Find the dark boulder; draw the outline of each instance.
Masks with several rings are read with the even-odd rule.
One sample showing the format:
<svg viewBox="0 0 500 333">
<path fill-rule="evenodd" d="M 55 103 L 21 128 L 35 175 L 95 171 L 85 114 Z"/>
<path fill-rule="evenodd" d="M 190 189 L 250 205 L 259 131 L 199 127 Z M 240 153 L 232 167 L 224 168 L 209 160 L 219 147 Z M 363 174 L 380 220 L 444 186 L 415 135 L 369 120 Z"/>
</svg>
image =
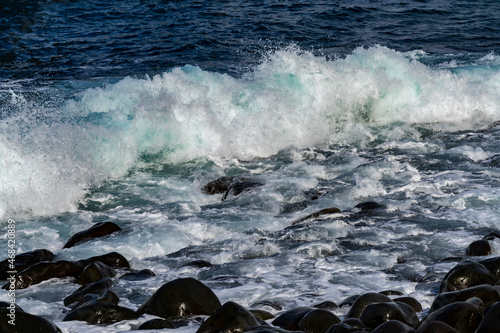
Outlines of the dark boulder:
<svg viewBox="0 0 500 333">
<path fill-rule="evenodd" d="M 53 260 L 55 256 L 51 251 L 44 249 L 35 250 L 16 255 L 13 262 L 14 266 L 12 270 L 11 263 L 8 259 L 3 260 L 0 264 L 0 280 L 5 280 L 12 275 L 7 271 L 13 271 L 20 272 L 33 265 L 40 262 Z"/>
<path fill-rule="evenodd" d="M 76 309 L 76 308 L 84 306 L 89 305 L 96 302 L 104 304 L 109 304 L 118 305 L 119 301 L 119 297 L 113 292 L 111 290 L 107 290 L 103 295 L 92 294 L 88 294 L 83 297 L 78 303 L 74 303 L 71 307 L 72 310 Z"/>
<path fill-rule="evenodd" d="M 37 284 L 52 278 L 74 277 L 80 274 L 83 270 L 83 266 L 77 262 L 66 261 L 60 260 L 62 261 L 48 262 L 41 262 L 31 266 L 15 275 L 15 284 L 14 282 L 15 289 L 25 289 L 32 285 Z M 8 282 L 2 289 L 9 289 L 12 283 Z"/>
<path fill-rule="evenodd" d="M 388 297 L 379 293 L 370 292 L 362 295 L 358 297 L 347 314 L 345 318 L 359 318 L 365 309 L 368 305 L 374 303 L 391 302 L 391 299 Z"/>
<path fill-rule="evenodd" d="M 156 318 L 143 323 L 138 329 L 140 330 L 153 329 L 161 329 L 165 328 L 170 329 L 174 329 L 187 326 L 194 324 L 200 326 L 203 321 L 203 317 L 193 317 L 189 318 L 164 319 Z"/>
<path fill-rule="evenodd" d="M 392 301 L 405 303 L 411 306 L 415 312 L 420 312 L 423 310 L 422 306 L 419 301 L 412 297 L 404 296 L 403 297 L 399 297 L 392 299 L 394 300 Z"/>
<path fill-rule="evenodd" d="M 458 264 L 446 274 L 441 284 L 439 292 L 443 292 L 460 290 L 483 284 L 494 284 L 496 280 L 495 276 L 482 264 L 472 261 L 465 261 Z"/>
<path fill-rule="evenodd" d="M 148 330 L 155 329 L 153 330 L 166 329 L 174 329 L 175 327 L 168 321 L 164 319 L 156 318 L 145 322 L 139 326 L 138 330 Z"/>
<path fill-rule="evenodd" d="M 316 309 L 308 312 L 300 321 L 298 326 L 299 330 L 308 333 L 325 333 L 331 326 L 340 322 L 340 319 L 336 315 L 331 312 L 327 310 L 321 309 Z"/>
<path fill-rule="evenodd" d="M 299 324 L 303 317 L 309 312 L 315 309 L 310 307 L 299 307 L 294 309 L 286 311 L 278 316 L 272 323 L 273 325 L 278 326 L 286 330 L 295 331 L 299 330 Z"/>
<path fill-rule="evenodd" d="M 429 313 L 433 312 L 442 307 L 449 304 L 460 301 L 465 301 L 471 298 L 476 297 L 480 298 L 487 306 L 492 304 L 498 301 L 500 301 L 500 297 L 497 291 L 493 286 L 489 285 L 481 285 L 461 290 L 454 291 L 442 293 L 435 298 L 433 303 L 430 308 Z"/>
<path fill-rule="evenodd" d="M 112 304 L 108 304 L 99 302 L 93 302 L 93 303 L 81 306 L 69 312 L 63 319 L 63 321 L 74 321 L 72 320 L 84 321 L 90 324 L 110 324 L 124 320 L 130 320 L 135 319 L 139 316 L 133 310 Z"/>
<path fill-rule="evenodd" d="M 364 202 L 356 205 L 355 208 L 360 210 L 361 211 L 366 211 L 373 210 L 381 208 L 385 207 L 384 206 L 376 202 L 370 201 L 368 202 Z"/>
<path fill-rule="evenodd" d="M 475 333 L 500 333 L 500 302 L 497 302 L 485 309 L 485 314 L 480 324 Z"/>
<path fill-rule="evenodd" d="M 116 252 L 112 252 L 99 256 L 95 256 L 87 259 L 79 260 L 78 261 L 79 263 L 83 265 L 83 267 L 87 266 L 93 262 L 99 261 L 111 267 L 116 268 L 130 268 L 130 265 L 127 259 L 122 255 Z"/>
<path fill-rule="evenodd" d="M 61 333 L 62 331 L 52 322 L 44 318 L 21 311 L 12 312 L 8 307 L 0 307 L 0 332 L 5 333 L 42 333 Z"/>
<path fill-rule="evenodd" d="M 85 267 L 81 274 L 75 279 L 75 283 L 83 285 L 98 281 L 106 277 L 111 278 L 115 276 L 116 272 L 111 267 L 101 262 L 97 261 L 92 263 Z"/>
<path fill-rule="evenodd" d="M 211 181 L 205 185 L 202 189 L 205 193 L 210 195 L 214 194 L 223 193 L 227 191 L 228 191 L 230 185 L 232 184 L 234 177 L 228 177 L 224 176 L 213 181 Z"/>
<path fill-rule="evenodd" d="M 364 325 L 359 319 L 355 318 L 348 318 L 350 319 L 346 319 L 340 323 L 332 325 L 328 330 L 327 333 L 347 333 L 364 332 L 365 330 L 364 331 L 365 326 Z"/>
<path fill-rule="evenodd" d="M 148 279 L 157 275 L 152 271 L 148 269 L 145 269 L 141 270 L 127 273 L 119 277 L 121 278 L 118 279 L 129 281 L 139 281 Z"/>
<path fill-rule="evenodd" d="M 257 302 L 250 305 L 251 308 L 266 307 L 268 307 L 278 311 L 282 310 L 282 306 L 278 303 L 276 301 L 268 300 L 264 300 Z"/>
<path fill-rule="evenodd" d="M 181 267 L 186 267 L 191 266 L 197 268 L 207 268 L 212 266 L 212 265 L 209 261 L 203 260 L 194 260 L 180 266 Z"/>
<path fill-rule="evenodd" d="M 306 216 L 302 218 L 296 220 L 291 224 L 293 225 L 307 221 L 316 219 L 322 216 L 334 214 L 341 212 L 339 208 L 333 207 L 329 207 L 331 208 L 326 208 L 313 213 Z"/>
<path fill-rule="evenodd" d="M 275 317 L 274 315 L 267 311 L 259 309 L 249 309 L 249 310 L 255 317 L 264 321 L 271 320 L 269 319 L 274 319 Z"/>
<path fill-rule="evenodd" d="M 385 291 L 380 291 L 379 293 L 386 296 L 401 296 L 405 295 L 400 291 L 394 290 L 383 290 Z"/>
<path fill-rule="evenodd" d="M 359 319 L 368 327 L 372 329 L 376 328 L 386 322 L 392 320 L 398 321 L 412 327 L 417 327 L 419 323 L 419 320 L 413 308 L 407 304 L 395 302 L 384 302 L 380 303 L 372 303 L 366 306 Z"/>
<path fill-rule="evenodd" d="M 399 321 L 395 320 L 390 320 L 382 324 L 372 331 L 370 332 L 375 333 L 416 333 L 415 329 Z"/>
<path fill-rule="evenodd" d="M 88 229 L 78 232 L 72 236 L 70 238 L 62 248 L 70 248 L 80 243 L 88 241 L 92 239 L 102 237 L 113 233 L 122 230 L 119 226 L 112 222 L 101 222 L 95 224 Z"/>
<path fill-rule="evenodd" d="M 339 307 L 350 306 L 352 306 L 356 300 L 361 296 L 359 295 L 354 295 L 347 297 L 344 299 L 339 303 Z"/>
<path fill-rule="evenodd" d="M 178 317 L 202 315 L 212 315 L 220 308 L 221 304 L 219 300 L 212 290 L 198 280 L 191 278 L 180 278 L 167 283 L 161 287 L 146 301 L 140 306 L 137 312 L 140 315 L 147 313 L 155 315 L 166 319 L 174 317 Z"/>
<path fill-rule="evenodd" d="M 483 256 L 491 254 L 491 247 L 489 241 L 484 239 L 482 240 L 474 241 L 467 247 L 466 251 L 466 255 L 473 256 Z"/>
<path fill-rule="evenodd" d="M 250 181 L 236 181 L 231 184 L 228 189 L 223 195 L 222 200 L 226 200 L 227 199 L 229 195 L 236 196 L 244 192 L 250 191 L 252 189 L 259 186 L 262 186 L 263 184 L 258 182 Z"/>
<path fill-rule="evenodd" d="M 335 303 L 331 301 L 326 301 L 313 305 L 314 308 L 324 309 L 331 310 L 338 308 L 338 305 Z"/>
<path fill-rule="evenodd" d="M 454 302 L 443 307 L 433 312 L 422 322 L 421 326 L 427 325 L 434 321 L 442 321 L 455 329 L 461 333 L 474 333 L 481 321 L 482 317 L 480 310 L 473 304 L 466 302 Z"/>
<path fill-rule="evenodd" d="M 71 294 L 64 299 L 64 305 L 67 306 L 74 303 L 79 302 L 83 299 L 85 295 L 90 294 L 95 294 L 99 296 L 104 295 L 105 292 L 111 287 L 113 282 L 110 278 L 104 278 L 100 280 L 86 285 L 81 287 Z"/>
<path fill-rule="evenodd" d="M 500 280 L 500 257 L 493 257 L 495 258 L 491 258 L 480 261 L 479 263 L 486 267 L 495 277 L 496 281 Z"/>
<path fill-rule="evenodd" d="M 449 325 L 441 321 L 432 321 L 430 322 L 426 322 L 422 324 L 419 328 L 417 332 L 420 333 L 459 333 L 459 332 Z"/>
<path fill-rule="evenodd" d="M 251 312 L 234 302 L 228 302 L 223 305 L 201 325 L 197 331 L 197 333 L 206 333 L 229 332 L 244 332 L 262 324 Z"/>
</svg>

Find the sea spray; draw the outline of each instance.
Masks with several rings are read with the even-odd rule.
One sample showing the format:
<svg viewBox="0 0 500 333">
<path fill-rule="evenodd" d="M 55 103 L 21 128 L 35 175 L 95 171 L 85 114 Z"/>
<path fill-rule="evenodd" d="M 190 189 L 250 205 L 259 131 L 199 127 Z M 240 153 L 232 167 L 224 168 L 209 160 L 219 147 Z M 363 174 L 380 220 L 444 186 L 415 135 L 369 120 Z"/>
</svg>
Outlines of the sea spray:
<svg viewBox="0 0 500 333">
<path fill-rule="evenodd" d="M 217 159 L 233 158 L 245 160 L 270 156 L 289 147 L 301 148 L 343 144 L 365 147 L 371 143 L 407 137 L 419 140 L 420 132 L 415 130 L 414 125 L 428 127 L 435 131 L 473 129 L 480 128 L 500 119 L 500 70 L 487 59 L 481 61 L 488 64 L 449 69 L 429 66 L 402 53 L 381 46 L 358 48 L 346 57 L 332 60 L 291 47 L 277 51 L 265 57 L 260 65 L 238 78 L 223 74 L 205 71 L 193 66 L 176 67 L 160 75 L 140 79 L 128 77 L 116 83 L 83 91 L 78 98 L 72 98 L 58 105 L 56 110 L 42 102 L 25 101 L 22 96 L 13 95 L 10 104 L 1 108 L 17 107 L 16 116 L 3 117 L 0 138 L 1 160 L 0 190 L 2 214 L 26 213 L 30 215 L 43 215 L 75 210 L 77 203 L 89 189 L 111 179 L 120 178 L 135 167 L 147 163 L 180 163 L 200 158 Z M 18 120 L 35 109 L 37 115 L 26 121 Z"/>
</svg>

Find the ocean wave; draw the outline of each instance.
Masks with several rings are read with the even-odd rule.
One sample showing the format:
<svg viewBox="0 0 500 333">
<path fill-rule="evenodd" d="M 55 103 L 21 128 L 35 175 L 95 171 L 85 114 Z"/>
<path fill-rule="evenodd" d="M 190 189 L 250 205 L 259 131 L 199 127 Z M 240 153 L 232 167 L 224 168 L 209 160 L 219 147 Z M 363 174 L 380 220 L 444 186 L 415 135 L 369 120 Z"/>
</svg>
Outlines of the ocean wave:
<svg viewBox="0 0 500 333">
<path fill-rule="evenodd" d="M 358 48 L 346 57 L 330 60 L 293 47 L 276 51 L 265 56 L 259 65 L 240 77 L 206 71 L 194 66 L 177 67 L 155 77 L 135 78 L 127 77 L 116 83 L 85 90 L 78 97 L 65 101 L 55 110 L 46 106 L 47 102 L 29 101 L 13 93 L 9 102 L 3 106 L 0 135 L 0 217 L 15 214 L 46 215 L 75 210 L 77 203 L 90 188 L 110 179 L 123 176 L 140 162 L 178 163 L 200 158 L 236 158 L 242 160 L 267 157 L 289 147 L 303 148 L 337 144 L 344 144 L 364 147 L 374 141 L 408 137 L 419 140 L 419 134 L 412 125 L 426 126 L 439 131 L 471 130 L 483 128 L 500 119 L 500 72 L 497 55 L 489 54 L 472 64 L 444 67 L 426 65 L 415 58 L 415 54 L 401 53 L 381 46 Z M 392 127 L 391 134 L 381 129 Z M 419 53 L 418 58 L 427 56 Z"/>
</svg>

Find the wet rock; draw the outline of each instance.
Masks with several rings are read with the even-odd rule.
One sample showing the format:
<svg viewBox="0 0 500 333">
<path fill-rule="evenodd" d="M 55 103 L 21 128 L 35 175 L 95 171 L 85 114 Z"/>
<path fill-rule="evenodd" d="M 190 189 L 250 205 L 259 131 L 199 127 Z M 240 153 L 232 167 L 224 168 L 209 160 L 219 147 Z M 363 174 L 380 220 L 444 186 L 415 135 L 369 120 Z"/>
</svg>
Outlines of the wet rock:
<svg viewBox="0 0 500 333">
<path fill-rule="evenodd" d="M 485 310 L 485 314 L 480 324 L 475 333 L 500 333 L 500 302 L 496 302 Z"/>
<path fill-rule="evenodd" d="M 251 312 L 234 302 L 228 302 L 223 305 L 201 325 L 197 332 L 198 333 L 236 332 L 242 332 L 247 331 L 254 327 L 261 325 L 261 323 Z"/>
<path fill-rule="evenodd" d="M 75 279 L 75 283 L 82 285 L 98 281 L 106 277 L 110 278 L 115 276 L 116 272 L 111 267 L 101 262 L 97 261 L 92 263 L 85 267 L 81 274 Z"/>
<path fill-rule="evenodd" d="M 88 294 L 83 297 L 78 303 L 74 303 L 71 307 L 71 310 L 97 302 L 97 303 L 108 304 L 118 305 L 119 301 L 119 297 L 113 292 L 111 290 L 107 290 L 103 295 L 92 294 Z"/>
<path fill-rule="evenodd" d="M 382 324 L 372 331 L 372 333 L 416 333 L 415 329 L 403 323 L 396 320 L 390 320 Z"/>
<path fill-rule="evenodd" d="M 112 222 L 101 222 L 95 224 L 88 229 L 78 232 L 72 236 L 70 238 L 62 248 L 70 248 L 76 245 L 90 240 L 108 235 L 118 231 L 123 230 L 119 226 Z"/>
<path fill-rule="evenodd" d="M 99 261 L 111 267 L 116 268 L 130 268 L 130 265 L 127 259 L 122 255 L 116 252 L 112 252 L 99 256 L 97 256 L 82 260 L 77 261 L 85 267 L 86 266 L 87 266 L 93 262 Z"/>
<path fill-rule="evenodd" d="M 340 302 L 339 307 L 350 306 L 352 306 L 356 300 L 361 296 L 359 295 L 353 295 L 346 298 Z"/>
<path fill-rule="evenodd" d="M 459 332 L 464 333 L 473 333 L 477 328 L 481 322 L 482 316 L 479 309 L 472 304 L 465 302 L 454 302 L 443 307 L 433 312 L 422 322 L 422 326 L 427 325 L 434 321 L 440 321 L 445 323 L 452 327 Z"/>
<path fill-rule="evenodd" d="M 264 300 L 252 304 L 250 307 L 254 308 L 263 307 L 269 307 L 275 310 L 279 310 L 278 311 L 282 310 L 282 306 L 276 302 L 271 300 Z"/>
<path fill-rule="evenodd" d="M 491 248 L 490 244 L 488 240 L 480 240 L 472 242 L 467 248 L 466 251 L 466 255 L 473 256 L 483 256 L 491 254 Z"/>
<path fill-rule="evenodd" d="M 347 324 L 353 327 L 361 329 L 365 329 L 366 327 L 362 321 L 358 318 L 344 318 L 344 319 L 342 322 Z"/>
<path fill-rule="evenodd" d="M 148 269 L 145 269 L 141 270 L 127 273 L 123 275 L 118 279 L 120 279 L 128 281 L 139 281 L 148 279 L 157 275 L 152 271 Z"/>
<path fill-rule="evenodd" d="M 264 184 L 257 182 L 251 180 L 247 178 L 231 177 L 222 177 L 218 179 L 210 182 L 205 185 L 202 189 L 205 193 L 210 195 L 213 194 L 224 193 L 222 199 L 222 200 L 226 200 L 229 195 L 236 196 L 243 192 L 262 185 Z"/>
<path fill-rule="evenodd" d="M 500 280 L 500 257 L 494 257 L 496 258 L 491 258 L 484 260 L 480 261 L 479 263 L 486 267 L 495 277 L 496 280 Z"/>
<path fill-rule="evenodd" d="M 399 297 L 392 299 L 394 300 L 392 301 L 405 303 L 411 306 L 416 313 L 421 312 L 423 309 L 421 304 L 416 299 L 412 297 L 405 296 L 403 297 Z"/>
<path fill-rule="evenodd" d="M 147 313 L 155 315 L 166 319 L 174 317 L 179 317 L 201 315 L 212 315 L 220 308 L 221 304 L 219 300 L 212 290 L 196 279 L 190 278 L 180 278 L 167 283 L 161 287 L 146 301 L 140 306 L 137 312 L 140 315 Z"/>
<path fill-rule="evenodd" d="M 440 293 L 450 291 L 460 290 L 483 284 L 494 284 L 496 280 L 495 276 L 482 264 L 472 261 L 465 261 L 458 264 L 451 270 L 447 273 L 442 282 L 439 291 Z"/>
<path fill-rule="evenodd" d="M 474 297 L 467 299 L 466 302 L 471 304 L 475 306 L 479 309 L 481 314 L 485 313 L 484 312 L 485 307 L 486 307 L 484 303 L 480 298 L 476 297 Z"/>
<path fill-rule="evenodd" d="M 380 291 L 379 293 L 386 296 L 403 296 L 404 294 L 402 292 L 394 290 L 383 290 L 385 291 Z"/>
<path fill-rule="evenodd" d="M 295 331 L 299 330 L 299 324 L 303 317 L 309 312 L 315 309 L 310 307 L 299 307 L 285 312 L 279 315 L 272 323 L 273 325 L 278 326 L 286 330 Z"/>
<path fill-rule="evenodd" d="M 371 293 L 366 293 L 358 297 L 347 314 L 345 318 L 359 318 L 365 309 L 369 304 L 376 303 L 391 302 L 391 299 L 388 297 L 379 293 L 369 292 Z"/>
<path fill-rule="evenodd" d="M 196 260 L 189 262 L 179 267 L 185 267 L 190 266 L 198 268 L 204 268 L 211 267 L 212 265 L 209 261 L 203 260 Z"/>
<path fill-rule="evenodd" d="M 384 206 L 377 203 L 377 202 L 370 201 L 368 202 L 364 202 L 356 205 L 355 208 L 360 210 L 361 211 L 375 210 L 376 209 L 383 208 Z"/>
<path fill-rule="evenodd" d="M 259 309 L 249 309 L 250 312 L 257 318 L 261 320 L 266 321 L 272 319 L 276 318 L 275 317 L 273 314 L 267 311 Z"/>
<path fill-rule="evenodd" d="M 155 319 L 152 319 L 148 321 L 145 322 L 139 326 L 138 330 L 142 330 L 155 329 L 155 330 L 160 329 L 165 329 L 163 328 L 170 329 L 174 329 L 175 327 L 168 321 L 164 319 L 160 319 L 159 318 Z"/>
<path fill-rule="evenodd" d="M 78 307 L 67 314 L 63 319 L 63 321 L 74 321 L 72 320 L 84 321 L 90 324 L 110 324 L 124 320 L 131 320 L 137 318 L 138 316 L 134 310 L 112 304 L 108 304 L 99 302 L 94 302 L 90 304 Z"/>
<path fill-rule="evenodd" d="M 44 249 L 39 249 L 32 251 L 23 253 L 15 256 L 14 265 L 14 270 L 10 266 L 11 264 L 8 259 L 3 260 L 0 264 L 0 280 L 5 280 L 12 275 L 6 272 L 11 271 L 15 271 L 20 272 L 33 265 L 40 262 L 53 260 L 55 256 L 51 251 Z"/>
<path fill-rule="evenodd" d="M 231 184 L 228 189 L 224 194 L 222 198 L 222 200 L 226 200 L 229 195 L 237 196 L 243 192 L 249 191 L 250 190 L 256 187 L 264 185 L 262 183 L 250 181 L 239 181 Z"/>
<path fill-rule="evenodd" d="M 4 307 L 0 307 L 0 332 L 5 333 L 26 333 L 30 332 L 37 333 L 60 333 L 62 332 L 55 324 L 48 320 L 44 318 L 21 311 L 16 311 L 15 313 L 11 313 L 9 308 Z"/>
<path fill-rule="evenodd" d="M 415 327 L 419 324 L 419 320 L 413 308 L 407 304 L 395 302 L 384 302 L 380 303 L 372 303 L 366 306 L 359 319 L 368 327 L 373 329 L 387 321 L 394 320 L 401 322 L 411 327 Z"/>
<path fill-rule="evenodd" d="M 481 285 L 461 290 L 442 293 L 435 298 L 433 303 L 430 308 L 429 313 L 433 312 L 442 307 L 451 303 L 461 301 L 465 301 L 471 298 L 476 297 L 480 298 L 484 303 L 486 305 L 490 305 L 498 301 L 500 301 L 500 297 L 497 291 L 493 286 L 489 285 Z"/>
<path fill-rule="evenodd" d="M 489 233 L 487 233 L 489 234 L 484 237 L 483 238 L 483 239 L 488 240 L 494 240 L 496 238 L 500 238 L 500 232 L 498 231 L 494 231 Z"/>
<path fill-rule="evenodd" d="M 350 333 L 361 332 L 365 332 L 364 327 L 364 326 L 360 320 L 359 323 L 357 323 L 347 320 L 348 321 L 344 320 L 343 322 L 336 324 L 332 325 L 328 330 L 327 333 Z M 352 318 L 350 319 L 354 319 L 356 318 Z"/>
<path fill-rule="evenodd" d="M 439 321 L 430 321 L 432 322 L 427 322 L 422 324 L 419 328 L 417 332 L 420 333 L 459 333 L 459 332 L 449 325 L 443 322 Z"/>
<path fill-rule="evenodd" d="M 299 330 L 308 333 L 325 333 L 331 326 L 340 322 L 340 319 L 336 315 L 331 312 L 327 310 L 321 309 L 316 309 L 308 312 L 300 321 L 298 325 Z"/>
<path fill-rule="evenodd" d="M 100 280 L 86 285 L 81 287 L 71 294 L 64 299 L 64 305 L 67 306 L 74 303 L 79 302 L 83 299 L 85 295 L 90 294 L 95 294 L 101 296 L 111 287 L 113 282 L 110 278 L 104 278 Z"/>
<path fill-rule="evenodd" d="M 210 195 L 214 194 L 223 193 L 227 191 L 228 191 L 230 185 L 232 184 L 234 177 L 224 177 L 226 176 L 219 178 L 206 184 L 202 189 L 205 193 Z"/>
<path fill-rule="evenodd" d="M 313 305 L 314 308 L 326 309 L 331 310 L 338 308 L 338 305 L 335 303 L 331 301 L 326 301 Z"/>
<path fill-rule="evenodd" d="M 40 262 L 30 267 L 15 275 L 15 289 L 25 289 L 32 285 L 37 284 L 49 279 L 54 278 L 74 277 L 80 274 L 83 270 L 83 266 L 77 262 L 65 261 L 58 261 L 54 262 Z M 11 285 L 9 281 L 7 284 L 3 286 L 3 289 L 8 289 Z"/>
<path fill-rule="evenodd" d="M 333 214 L 341 212 L 339 208 L 333 207 L 329 207 L 331 208 L 326 208 L 318 211 L 299 219 L 295 220 L 292 224 L 293 225 L 304 222 L 310 220 L 316 219 L 322 216 L 327 215 Z"/>
<path fill-rule="evenodd" d="M 7 308 L 11 309 L 14 308 L 16 312 L 19 311 L 24 311 L 23 309 L 16 304 L 15 303 L 0 301 L 0 308 Z"/>
</svg>

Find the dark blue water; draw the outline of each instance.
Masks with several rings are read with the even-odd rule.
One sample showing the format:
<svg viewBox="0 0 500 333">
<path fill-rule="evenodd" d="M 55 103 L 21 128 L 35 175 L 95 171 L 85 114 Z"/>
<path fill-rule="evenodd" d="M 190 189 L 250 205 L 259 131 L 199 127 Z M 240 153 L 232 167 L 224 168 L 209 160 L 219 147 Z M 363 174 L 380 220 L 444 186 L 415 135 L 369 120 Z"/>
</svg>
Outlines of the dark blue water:
<svg viewBox="0 0 500 333">
<path fill-rule="evenodd" d="M 379 44 L 398 51 L 421 50 L 429 53 L 484 54 L 500 49 L 499 2 L 494 0 L 470 1 L 277 1 L 141 1 L 137 0 L 107 1 L 40 1 L 4 0 L 0 6 L 0 77 L 4 80 L 34 80 L 42 82 L 66 79 L 117 77 L 160 73 L 173 67 L 188 64 L 195 65 L 207 70 L 239 75 L 260 61 L 264 52 L 294 43 L 303 49 L 333 57 L 346 55 L 356 47 Z"/>
<path fill-rule="evenodd" d="M 422 302 L 424 316 L 435 296 L 436 284 L 464 253 L 468 244 L 500 228 L 500 145 L 500 1 L 246 1 L 62 0 L 46 1 L 2 0 L 0 6 L 0 235 L 7 234 L 7 219 L 16 219 L 16 251 L 20 253 L 46 247 L 63 260 L 76 260 L 113 251 L 122 253 L 135 269 L 151 269 L 157 276 L 140 282 L 115 280 L 112 290 L 120 297 L 120 305 L 135 310 L 161 285 L 176 278 L 191 276 L 210 286 L 222 302 L 235 301 L 246 307 L 269 299 L 286 309 L 342 299 L 363 292 L 395 289 Z M 17 292 L 17 303 L 28 312 L 51 319 L 65 332 L 107 333 L 134 330 L 149 317 L 103 326 L 61 321 L 68 310 L 61 300 L 78 288 L 71 279 L 56 279 Z M 71 235 L 106 220 L 120 225 L 124 232 L 66 249 L 61 249 Z M 223 176 L 242 177 L 259 185 L 238 195 L 207 195 L 201 190 L 206 183 Z M 374 200 L 383 208 L 369 214 L 360 214 L 356 204 Z M 343 212 L 304 221 L 303 217 L 334 206 Z M 192 259 L 212 262 L 212 268 L 184 267 Z M 492 256 L 500 256 L 500 240 L 491 241 Z M 198 324 L 178 329 L 178 333 L 195 333 Z M 7 255 L 7 242 L 0 244 L 0 261 Z M 6 292 L 1 292 L 0 301 L 10 301 Z M 335 310 L 341 318 L 347 308 Z"/>
</svg>

